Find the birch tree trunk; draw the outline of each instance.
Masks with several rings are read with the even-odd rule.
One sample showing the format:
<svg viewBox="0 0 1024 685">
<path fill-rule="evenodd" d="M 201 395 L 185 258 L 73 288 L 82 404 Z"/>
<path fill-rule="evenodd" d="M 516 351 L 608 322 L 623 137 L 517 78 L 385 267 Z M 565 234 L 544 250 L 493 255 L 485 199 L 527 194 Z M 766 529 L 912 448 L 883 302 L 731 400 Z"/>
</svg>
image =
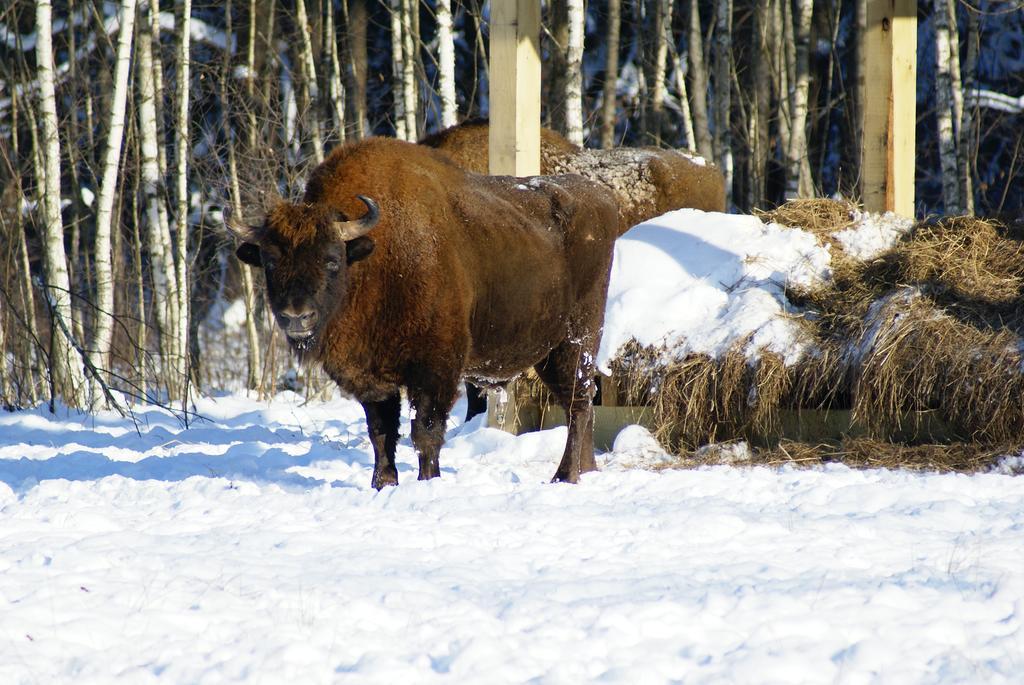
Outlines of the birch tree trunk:
<svg viewBox="0 0 1024 685">
<path fill-rule="evenodd" d="M 961 70 L 957 13 L 957 4 L 955 0 L 947 0 L 949 13 L 950 47 L 950 67 L 951 89 L 953 101 L 953 123 L 956 140 L 959 187 L 963 214 L 974 215 L 973 188 L 968 166 L 966 140 L 963 129 L 964 125 L 964 87 Z"/>
<path fill-rule="evenodd" d="M 688 92 L 682 63 L 685 57 L 672 50 L 673 76 L 678 90 L 683 129 L 686 137 L 686 146 L 691 152 L 696 152 L 695 133 Z"/>
<path fill-rule="evenodd" d="M 5 317 L 0 315 L 0 354 L 3 354 L 0 358 L 0 407 L 7 408 L 15 406 L 15 402 L 11 391 L 7 364 L 8 350 L 8 343 L 5 334 Z M 5 303 L 5 299 L 2 293 L 0 293 L 0 314 L 8 307 L 13 308 L 13 303 Z"/>
<path fill-rule="evenodd" d="M 408 131 L 403 83 L 404 47 L 402 15 L 403 14 L 404 0 L 391 0 L 390 7 L 391 48 L 392 52 L 392 95 L 394 110 L 394 117 L 395 137 L 401 140 L 412 141 L 412 134 Z"/>
<path fill-rule="evenodd" d="M 302 85 L 296 83 L 297 72 L 287 54 L 283 54 L 279 62 L 279 69 L 278 80 L 280 91 L 280 106 L 283 111 L 280 133 L 284 147 L 288 152 L 288 160 L 292 166 L 297 166 L 302 158 L 302 138 L 300 130 L 301 106 L 301 93 L 296 94 L 296 87 L 301 89 Z M 301 64 L 297 68 L 301 70 Z"/>
<path fill-rule="evenodd" d="M 32 341 L 40 340 L 38 325 L 35 313 L 36 309 L 36 302 L 33 290 L 30 261 L 22 223 L 19 219 L 19 254 L 21 270 L 23 274 L 22 287 L 22 301 L 29 334 Z M 30 366 L 27 376 L 27 381 L 30 403 L 35 404 L 39 398 L 37 390 L 37 380 L 44 376 L 39 366 L 39 356 L 37 348 L 33 345 L 29 350 Z"/>
<path fill-rule="evenodd" d="M 958 135 L 963 114 L 963 96 L 961 70 L 959 51 L 959 35 L 957 15 L 957 0 L 947 0 L 948 22 L 948 28 L 950 39 L 950 63 L 951 92 L 953 107 L 953 119 L 954 135 Z"/>
<path fill-rule="evenodd" d="M 164 130 L 165 124 L 164 98 L 165 94 L 163 79 L 163 57 L 161 51 L 161 31 L 159 15 L 159 0 L 150 0 L 151 9 L 149 13 L 151 44 L 152 77 L 154 97 L 153 101 L 155 112 L 156 135 L 160 143 L 157 147 L 157 159 L 158 167 L 161 178 L 166 178 L 168 166 L 164 144 L 165 136 Z M 164 187 L 164 199 L 167 203 L 166 189 Z"/>
<path fill-rule="evenodd" d="M 335 23 L 334 4 L 332 0 L 328 0 L 324 3 L 323 20 L 323 41 L 322 57 L 323 71 L 327 88 L 327 102 L 326 110 L 331 119 L 335 135 L 338 141 L 343 141 L 345 137 L 345 92 L 342 81 L 337 35 Z M 325 138 L 330 138 L 328 133 Z"/>
<path fill-rule="evenodd" d="M 33 292 L 32 277 L 25 233 L 23 212 L 17 211 L 15 215 L 15 226 L 20 272 L 21 301 L 31 342 L 40 340 L 35 312 L 36 312 L 35 299 Z M 34 405 L 38 400 L 36 389 L 38 354 L 35 345 L 29 345 L 25 357 L 27 369 L 24 382 L 28 390 L 30 403 Z M 11 131 L 19 130 L 19 110 L 22 97 L 15 93 L 11 100 Z M 21 172 L 12 172 L 16 198 L 24 197 Z M 10 137 L 14 160 L 21 159 L 18 136 Z"/>
<path fill-rule="evenodd" d="M 135 13 L 135 0 L 123 0 L 119 17 L 119 33 L 111 107 L 101 186 L 97 200 L 94 258 L 96 293 L 94 333 L 91 351 L 95 365 L 101 373 L 109 377 L 111 366 L 111 348 L 114 317 L 114 303 L 111 242 L 112 212 L 114 197 L 118 182 L 118 174 L 125 123 L 125 114 Z"/>
<path fill-rule="evenodd" d="M 438 40 L 438 54 L 439 82 L 441 105 L 441 124 L 444 129 L 457 124 L 457 109 L 455 85 L 455 51 L 453 29 L 452 25 L 453 19 L 451 5 L 451 0 L 437 0 L 436 7 L 437 36 Z"/>
<path fill-rule="evenodd" d="M 655 28 L 654 45 L 654 60 L 652 68 L 652 77 L 650 119 L 650 131 L 654 145 L 660 145 L 663 125 L 664 111 L 664 104 L 666 93 L 665 81 L 666 65 L 672 10 L 672 0 L 657 0 L 654 24 Z"/>
<path fill-rule="evenodd" d="M 402 9 L 402 53 L 403 57 L 402 72 L 402 96 L 404 101 L 405 125 L 408 140 L 415 142 L 419 136 L 417 117 L 419 109 L 417 95 L 416 78 L 418 59 L 418 22 L 414 16 L 418 0 L 403 0 Z"/>
<path fill-rule="evenodd" d="M 936 90 L 936 108 L 938 140 L 941 166 L 944 210 L 946 215 L 958 215 L 962 213 L 959 172 L 953 122 L 952 84 L 950 74 L 950 51 L 949 6 L 947 0 L 933 0 L 933 7 L 935 27 Z"/>
<path fill-rule="evenodd" d="M 70 253 L 68 257 L 69 282 L 78 282 L 76 271 L 80 240 L 80 228 L 84 214 L 84 202 L 80 192 L 72 193 L 70 209 L 71 228 Z M 66 138 L 70 143 L 68 147 L 68 170 L 72 188 L 79 188 L 83 185 L 79 175 L 79 169 L 88 163 L 80 163 L 81 153 L 79 116 L 68 117 L 65 132 Z M 84 84 L 85 96 L 91 100 L 92 94 L 88 79 L 83 80 L 78 72 L 79 68 L 78 60 L 73 59 L 68 62 L 68 82 L 74 89 L 73 101 L 77 101 L 80 92 L 78 84 Z M 78 50 L 75 21 L 68 21 L 66 27 L 68 55 L 76 55 Z M 76 12 L 76 0 L 69 0 L 67 10 L 69 16 L 74 17 Z M 87 109 L 91 112 L 91 104 Z"/>
<path fill-rule="evenodd" d="M 972 170 L 976 159 L 976 141 L 975 128 L 978 121 L 977 110 L 970 111 L 965 108 L 961 118 L 959 132 L 961 156 L 960 160 L 962 184 L 968 213 L 975 213 Z M 980 43 L 980 27 L 979 16 L 972 8 L 967 11 L 968 20 L 967 37 L 964 71 L 966 78 L 963 89 L 968 92 L 974 89 Z"/>
<path fill-rule="evenodd" d="M 646 137 L 649 131 L 648 111 L 649 107 L 649 91 L 650 59 L 648 55 L 650 48 L 648 44 L 649 37 L 645 33 L 645 26 L 647 13 L 647 5 L 645 1 L 636 1 L 633 7 L 633 45 L 632 49 L 636 78 L 636 95 L 634 103 L 634 110 L 637 121 L 636 129 L 642 139 Z"/>
<path fill-rule="evenodd" d="M 809 162 L 807 158 L 807 115 L 808 105 L 810 32 L 813 7 L 813 0 L 794 0 L 797 12 L 793 22 L 794 34 L 794 65 L 795 79 L 792 92 L 792 114 L 791 133 L 787 150 L 787 177 L 786 199 L 813 196 L 813 186 L 809 172 Z"/>
<path fill-rule="evenodd" d="M 227 90 L 231 72 L 231 54 L 225 51 L 221 82 L 221 96 L 225 127 L 228 131 L 227 142 L 228 164 L 230 186 L 231 216 L 241 221 L 243 212 L 237 165 L 236 144 L 236 132 L 233 125 L 231 101 Z M 252 270 L 244 266 L 240 269 L 242 284 L 242 294 L 246 312 L 245 327 L 248 346 L 247 355 L 247 389 L 257 389 L 259 383 L 261 362 L 260 343 L 255 316 L 256 304 Z M 255 51 L 250 48 L 246 55 L 246 66 L 248 77 L 246 87 L 250 103 L 255 73 Z M 232 36 L 232 0 L 228 0 L 226 12 L 226 32 Z M 254 42 L 253 19 L 250 19 L 250 47 Z M 249 130 L 250 145 L 254 138 L 255 128 L 254 123 Z M 250 0 L 250 8 L 254 11 L 254 0 Z"/>
<path fill-rule="evenodd" d="M 259 386 L 261 365 L 260 343 L 255 315 L 256 307 L 255 289 L 251 270 L 243 265 L 241 271 L 243 296 L 246 312 L 245 327 L 248 346 L 247 365 L 247 387 L 254 390 Z M 232 210 L 232 216 L 241 218 L 243 214 L 234 143 L 232 139 L 228 144 L 229 169 Z"/>
<path fill-rule="evenodd" d="M 136 304 L 135 313 L 137 326 L 134 355 L 134 363 L 137 373 L 136 383 L 141 396 L 146 397 L 147 386 L 152 377 L 147 363 L 150 358 L 146 346 L 147 333 L 146 286 L 144 275 L 143 262 L 144 241 L 142 233 L 141 181 L 141 174 L 134 173 L 134 189 L 130 195 L 132 202 L 132 213 L 131 220 L 133 244 L 132 253 L 136 292 Z M 137 158 L 141 157 L 139 148 L 140 142 L 136 129 L 134 140 L 129 139 L 128 145 L 133 147 Z"/>
<path fill-rule="evenodd" d="M 246 111 L 247 128 L 246 133 L 246 143 L 249 154 L 254 154 L 257 143 L 257 121 L 255 99 L 255 87 L 258 76 L 256 68 L 257 5 L 255 0 L 249 0 L 248 35 L 246 58 L 246 68 L 247 66 L 245 89 L 247 106 Z"/>
<path fill-rule="evenodd" d="M 750 149 L 750 163 L 748 203 L 750 208 L 760 207 L 764 204 L 766 189 L 769 136 L 771 66 L 771 57 L 769 45 L 770 17 L 769 0 L 756 0 L 754 22 L 755 44 L 753 72 L 753 91 L 749 131 Z"/>
<path fill-rule="evenodd" d="M 715 124 L 718 155 L 717 162 L 725 178 L 726 201 L 728 206 L 732 204 L 733 168 L 732 139 L 730 114 L 731 110 L 731 68 L 732 34 L 733 0 L 717 0 L 714 62 L 715 74 Z"/>
<path fill-rule="evenodd" d="M 87 388 L 80 355 L 75 349 L 68 335 L 73 325 L 70 283 L 63 240 L 64 229 L 61 214 L 61 188 L 60 149 L 54 80 L 54 68 L 52 44 L 52 6 L 50 0 L 38 0 L 36 10 L 36 53 L 40 100 L 42 135 L 40 155 L 41 163 L 36 165 L 40 191 L 39 205 L 41 209 L 45 288 L 53 318 L 50 362 L 54 387 L 68 405 L 76 407 L 82 406 Z"/>
<path fill-rule="evenodd" d="M 157 114 L 156 69 L 153 59 L 153 22 L 142 20 L 140 24 L 137 48 L 136 78 L 138 123 L 141 141 L 140 168 L 147 227 L 145 240 L 150 259 L 150 269 L 153 286 L 153 308 L 159 331 L 161 376 L 165 386 L 170 387 L 174 377 L 175 367 L 174 361 L 182 351 L 178 349 L 178 289 L 163 178 L 159 160 L 161 147 Z M 152 14 L 154 0 L 142 5 L 142 11 Z"/>
<path fill-rule="evenodd" d="M 617 108 L 617 87 L 618 65 L 621 19 L 621 0 L 608 0 L 608 29 L 606 47 L 607 51 L 606 55 L 603 91 L 601 137 L 601 148 L 609 149 L 615 145 L 615 127 Z"/>
<path fill-rule="evenodd" d="M 243 267 L 241 271 L 242 289 L 246 314 L 245 325 L 248 344 L 247 367 L 247 387 L 251 389 L 259 388 L 262 399 L 263 388 L 260 383 L 262 347 L 258 331 L 256 290 L 252 270 Z M 229 147 L 229 172 L 231 177 L 233 197 L 237 198 L 238 212 L 241 207 L 241 201 L 234 145 Z M 256 74 L 255 50 L 250 49 L 247 54 L 247 69 L 251 77 L 246 84 L 248 99 L 252 103 Z M 254 111 L 250 107 L 249 116 L 248 145 L 250 150 L 255 150 L 257 142 L 257 131 Z M 253 19 L 249 28 L 255 37 L 255 22 Z M 254 12 L 256 0 L 250 0 Z M 250 44 L 256 43 L 254 36 Z M 340 135 L 344 138 L 343 127 Z"/>
<path fill-rule="evenodd" d="M 566 136 L 570 142 L 579 146 L 583 146 L 583 83 L 582 64 L 585 24 L 585 12 L 583 0 L 567 0 L 567 18 L 568 32 L 566 50 L 565 106 L 566 118 Z"/>
<path fill-rule="evenodd" d="M 696 149 L 703 156 L 709 159 L 715 159 L 710 131 L 707 103 L 708 85 L 708 75 L 704 60 L 703 39 L 698 0 L 690 0 L 690 19 L 688 31 L 688 53 L 690 68 L 690 91 L 692 95 L 691 103 Z"/>
<path fill-rule="evenodd" d="M 190 105 L 190 38 L 191 0 L 178 0 L 179 16 L 178 32 L 177 107 L 175 120 L 176 140 L 175 180 L 176 188 L 176 241 L 174 259 L 177 285 L 178 311 L 175 329 L 177 337 L 174 384 L 170 386 L 172 398 L 187 401 L 188 368 L 187 368 L 189 300 L 187 265 L 188 211 L 189 205 L 187 172 L 190 149 L 189 109 Z"/>
<path fill-rule="evenodd" d="M 306 121 L 314 152 L 314 157 L 317 163 L 322 162 L 324 158 L 323 138 L 320 125 L 319 106 L 319 91 L 311 38 L 310 26 L 304 0 L 295 0 L 297 29 L 300 35 L 299 52 L 300 74 L 299 90 L 305 109 L 302 115 Z"/>
<path fill-rule="evenodd" d="M 791 41 L 790 23 L 789 0 L 772 0 L 772 22 L 773 28 L 771 35 L 773 50 L 773 67 L 777 89 L 776 94 L 779 108 L 778 123 L 778 148 L 782 157 L 787 156 L 790 144 L 792 117 L 789 74 L 791 65 L 788 59 L 788 45 Z M 868 0 L 859 0 L 863 3 Z"/>
</svg>

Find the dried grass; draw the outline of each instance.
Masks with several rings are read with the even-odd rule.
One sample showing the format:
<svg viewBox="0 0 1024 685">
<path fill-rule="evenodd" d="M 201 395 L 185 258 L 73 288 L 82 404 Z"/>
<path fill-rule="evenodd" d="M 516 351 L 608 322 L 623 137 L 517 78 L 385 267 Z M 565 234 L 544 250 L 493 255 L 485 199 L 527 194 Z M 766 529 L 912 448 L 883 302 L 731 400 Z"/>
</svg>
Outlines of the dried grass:
<svg viewBox="0 0 1024 685">
<path fill-rule="evenodd" d="M 795 395 L 804 407 L 849 407 L 872 436 L 887 438 L 921 431 L 905 422 L 927 416 L 946 428 L 950 438 L 987 441 L 1015 440 L 1024 435 L 1024 362 L 1022 358 L 1024 311 L 1024 243 L 1000 223 L 964 217 L 958 217 L 918 225 L 910 236 L 878 259 L 865 263 L 843 260 L 828 287 L 789 295 L 793 301 L 811 311 L 820 353 L 802 364 Z"/>
<path fill-rule="evenodd" d="M 792 389 L 794 376 L 778 355 L 765 353 L 755 360 L 748 359 L 744 351 L 746 341 L 736 345 L 719 359 L 703 354 L 691 354 L 679 359 L 669 359 L 663 349 L 641 347 L 633 341 L 612 365 L 628 404 L 652 407 L 652 430 L 661 443 L 675 451 L 690 449 L 707 442 L 738 436 L 752 436 L 776 432 L 779 424 L 779 410 L 785 403 Z"/>
<path fill-rule="evenodd" d="M 741 440 L 713 444 L 679 454 L 675 460 L 657 465 L 656 469 L 661 470 L 721 465 L 778 467 L 783 466 L 809 467 L 832 463 L 839 463 L 858 468 L 880 468 L 922 471 L 974 473 L 991 471 L 1004 456 L 1022 453 L 1024 443 L 1007 443 L 999 445 L 965 442 L 942 444 L 933 443 L 911 445 L 860 437 L 824 443 L 811 443 L 788 440 L 781 440 L 769 447 L 751 447 Z"/>
<path fill-rule="evenodd" d="M 917 285 L 939 304 L 982 327 L 995 328 L 1010 326 L 1020 334 L 1024 326 L 1024 242 L 1002 223 L 968 217 L 957 217 L 918 225 L 908 239 L 864 269 L 863 279 L 880 287 L 907 284 Z"/>
<path fill-rule="evenodd" d="M 864 466 L 898 465 L 909 468 L 974 470 L 991 461 L 1003 445 L 1024 442 L 1024 245 L 1020 232 L 997 222 L 960 217 L 921 224 L 892 250 L 869 262 L 833 256 L 833 279 L 827 286 L 810 291 L 786 293 L 792 302 L 805 311 L 804 323 L 815 342 L 815 352 L 791 368 L 769 353 L 752 362 L 744 354 L 745 340 L 719 359 L 696 354 L 673 360 L 670 351 L 630 345 L 613 364 L 628 403 L 653 407 L 653 431 L 664 446 L 691 465 L 715 462 L 714 454 L 692 452 L 698 445 L 739 438 L 774 448 L 757 450 L 752 460 L 761 463 L 842 461 Z M 854 434 L 867 434 L 826 448 L 779 440 L 781 412 L 786 409 L 852 410 Z M 853 205 L 827 200 L 801 200 L 761 214 L 763 219 L 810 230 L 835 245 L 830 235 L 853 224 Z M 908 445 L 897 442 L 909 439 L 950 444 Z"/>
<path fill-rule="evenodd" d="M 887 436 L 902 430 L 902 418 L 915 412 L 931 412 L 948 427 L 953 438 L 1001 442 L 1024 437 L 1024 364 L 1020 337 L 1007 329 L 985 331 L 945 313 L 917 290 L 907 288 L 895 292 L 872 307 L 864 333 L 850 355 L 856 376 L 854 391 L 854 417 L 865 424 L 872 435 Z"/>
<path fill-rule="evenodd" d="M 857 467 L 921 470 L 945 472 L 953 471 L 972 473 L 990 470 L 1003 456 L 1020 452 L 1021 444 L 1006 444 L 998 447 L 988 444 L 957 442 L 946 444 L 906 445 L 869 438 L 849 438 L 836 443 L 811 444 L 788 441 L 781 441 L 772 448 L 756 451 L 751 462 L 773 466 L 791 464 L 811 465 L 835 462 Z"/>
<path fill-rule="evenodd" d="M 924 224 L 916 230 L 913 241 L 904 244 L 896 253 L 903 259 L 901 274 L 906 280 L 933 283 L 935 290 L 944 289 L 957 299 L 976 300 L 999 306 L 1019 304 L 1024 274 L 1024 246 L 1020 241 L 1004 238 L 1002 224 L 966 217 L 959 217 L 935 224 Z"/>
<path fill-rule="evenodd" d="M 772 222 L 791 227 L 797 227 L 815 234 L 820 240 L 841 250 L 841 245 L 831 234 L 851 227 L 856 223 L 855 214 L 859 209 L 850 202 L 821 198 L 792 199 L 774 210 L 755 210 L 755 215 L 766 222 Z"/>
</svg>

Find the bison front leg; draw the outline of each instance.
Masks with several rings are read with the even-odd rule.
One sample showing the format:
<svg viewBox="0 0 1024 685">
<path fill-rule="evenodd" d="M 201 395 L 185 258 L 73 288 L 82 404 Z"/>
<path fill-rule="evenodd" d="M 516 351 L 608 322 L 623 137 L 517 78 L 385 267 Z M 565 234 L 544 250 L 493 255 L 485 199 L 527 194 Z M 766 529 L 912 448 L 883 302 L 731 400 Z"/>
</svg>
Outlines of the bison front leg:
<svg viewBox="0 0 1024 685">
<path fill-rule="evenodd" d="M 362 403 L 366 417 L 369 436 L 374 450 L 375 463 L 371 486 L 378 490 L 386 486 L 398 484 L 395 456 L 399 431 L 401 403 L 399 394 L 396 394 L 383 401 Z"/>
<path fill-rule="evenodd" d="M 544 360 L 535 366 L 538 375 L 555 396 L 564 410 L 567 418 L 567 438 L 563 456 L 551 481 L 577 483 L 581 473 L 597 470 L 593 444 L 593 397 L 596 389 L 594 383 L 594 336 L 585 335 L 567 340 L 552 350 Z"/>
<path fill-rule="evenodd" d="M 419 480 L 426 480 L 440 476 L 439 453 L 444 440 L 448 417 L 457 391 L 457 383 L 453 383 L 452 387 L 441 390 L 423 391 L 410 390 L 410 401 L 415 413 L 412 422 L 411 438 L 419 456 Z"/>
</svg>

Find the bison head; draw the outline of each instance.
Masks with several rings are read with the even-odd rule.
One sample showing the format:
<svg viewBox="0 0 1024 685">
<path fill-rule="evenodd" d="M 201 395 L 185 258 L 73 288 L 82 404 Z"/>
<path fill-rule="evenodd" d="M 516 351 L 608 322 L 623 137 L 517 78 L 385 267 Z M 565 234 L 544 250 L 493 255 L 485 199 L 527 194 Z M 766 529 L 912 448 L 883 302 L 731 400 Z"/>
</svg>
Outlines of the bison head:
<svg viewBox="0 0 1024 685">
<path fill-rule="evenodd" d="M 242 243 L 235 252 L 241 261 L 264 270 L 269 302 L 275 318 L 288 337 L 290 344 L 298 351 L 308 350 L 319 340 L 327 322 L 345 299 L 348 280 L 348 266 L 370 255 L 374 248 L 374 241 L 365 235 L 377 224 L 380 209 L 372 199 L 358 195 L 368 210 L 360 219 L 348 220 L 323 204 L 303 205 L 281 203 L 269 213 L 261 226 L 232 226 L 231 230 Z"/>
</svg>

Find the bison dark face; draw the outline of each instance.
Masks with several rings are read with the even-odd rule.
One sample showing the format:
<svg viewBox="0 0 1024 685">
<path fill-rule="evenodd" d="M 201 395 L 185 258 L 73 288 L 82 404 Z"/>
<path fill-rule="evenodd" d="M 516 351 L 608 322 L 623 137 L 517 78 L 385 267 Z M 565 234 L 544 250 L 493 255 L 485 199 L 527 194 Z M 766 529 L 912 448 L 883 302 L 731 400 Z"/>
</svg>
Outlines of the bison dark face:
<svg viewBox="0 0 1024 685">
<path fill-rule="evenodd" d="M 264 269 L 268 299 L 275 318 L 294 349 L 300 352 L 312 349 L 322 337 L 323 329 L 346 298 L 349 265 L 370 255 L 374 248 L 374 241 L 366 235 L 377 223 L 380 210 L 374 200 L 360 195 L 359 199 L 367 206 L 367 213 L 358 220 L 345 221 L 334 211 L 324 207 L 283 204 L 271 212 L 262 227 L 231 228 L 235 235 L 243 241 L 235 253 L 242 262 Z"/>
</svg>

